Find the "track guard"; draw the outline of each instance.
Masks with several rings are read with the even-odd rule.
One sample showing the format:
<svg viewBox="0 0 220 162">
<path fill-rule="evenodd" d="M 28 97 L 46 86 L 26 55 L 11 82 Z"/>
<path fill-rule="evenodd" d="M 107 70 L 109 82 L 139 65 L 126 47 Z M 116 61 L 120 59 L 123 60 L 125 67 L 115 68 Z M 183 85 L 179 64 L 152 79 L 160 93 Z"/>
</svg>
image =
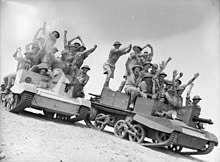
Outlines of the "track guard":
<svg viewBox="0 0 220 162">
<path fill-rule="evenodd" d="M 169 133 L 174 132 L 172 131 L 177 131 L 181 132 L 181 127 L 175 125 L 174 123 L 167 119 L 151 116 L 145 117 L 138 114 L 136 114 L 133 119 L 134 119 L 134 121 L 138 122 L 150 128 L 164 132 Z"/>
</svg>

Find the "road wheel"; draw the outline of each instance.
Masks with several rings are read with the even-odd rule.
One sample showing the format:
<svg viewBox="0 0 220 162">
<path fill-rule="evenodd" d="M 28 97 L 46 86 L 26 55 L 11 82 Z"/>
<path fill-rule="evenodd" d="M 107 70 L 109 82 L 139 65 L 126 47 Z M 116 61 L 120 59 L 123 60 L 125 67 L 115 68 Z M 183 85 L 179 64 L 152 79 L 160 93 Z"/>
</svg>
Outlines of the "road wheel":
<svg viewBox="0 0 220 162">
<path fill-rule="evenodd" d="M 119 120 L 114 126 L 114 135 L 120 138 L 124 138 L 123 139 L 127 138 L 128 133 L 127 132 L 128 128 L 124 120 Z"/>
<path fill-rule="evenodd" d="M 158 131 L 156 131 L 156 141 L 161 142 L 167 141 L 169 139 L 170 135 L 170 134 L 164 132 Z"/>
<path fill-rule="evenodd" d="M 133 126 L 137 131 L 134 136 L 134 134 L 130 134 L 129 132 L 129 140 L 134 142 L 141 143 L 143 142 L 146 134 L 144 129 L 142 125 L 138 124 L 137 124 Z"/>
<path fill-rule="evenodd" d="M 96 129 L 101 130 L 105 130 L 103 129 L 107 126 L 102 123 L 104 123 L 106 118 L 103 117 L 106 115 L 101 113 L 97 115 L 94 121 L 94 125 Z"/>
<path fill-rule="evenodd" d="M 43 112 L 46 117 L 53 118 L 55 113 L 51 112 L 50 112 L 43 110 Z"/>
<path fill-rule="evenodd" d="M 170 145 L 172 146 L 168 146 L 168 149 L 174 152 L 180 153 L 182 151 L 183 147 L 175 145 Z"/>
</svg>

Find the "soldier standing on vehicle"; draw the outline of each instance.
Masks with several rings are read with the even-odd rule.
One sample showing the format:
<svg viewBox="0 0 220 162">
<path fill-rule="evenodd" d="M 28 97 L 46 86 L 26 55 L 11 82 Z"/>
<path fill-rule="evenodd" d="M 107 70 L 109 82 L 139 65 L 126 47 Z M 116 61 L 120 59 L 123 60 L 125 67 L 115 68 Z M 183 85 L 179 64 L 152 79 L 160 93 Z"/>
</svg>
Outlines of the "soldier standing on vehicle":
<svg viewBox="0 0 220 162">
<path fill-rule="evenodd" d="M 133 46 L 133 52 L 131 52 L 126 62 L 126 65 L 127 63 L 130 70 L 131 72 L 132 70 L 132 69 L 135 65 L 139 65 L 142 66 L 141 61 L 139 56 L 141 53 L 142 49 L 141 47 L 136 45 L 137 46 Z M 127 74 L 127 70 L 125 74 L 126 76 Z"/>
<path fill-rule="evenodd" d="M 143 65 L 143 70 L 141 72 L 141 76 L 142 78 L 145 74 L 149 74 L 150 73 L 149 70 L 151 67 L 153 65 L 149 62 L 145 62 Z"/>
<path fill-rule="evenodd" d="M 142 48 L 142 50 L 147 47 L 149 47 L 151 50 L 151 52 L 149 52 L 145 51 L 144 53 L 139 55 L 142 65 L 146 62 L 151 62 L 154 54 L 153 47 L 149 44 L 148 44 Z"/>
<path fill-rule="evenodd" d="M 73 97 L 83 97 L 85 96 L 83 90 L 85 86 L 89 80 L 90 77 L 89 76 L 87 73 L 90 69 L 91 68 L 87 65 L 83 65 L 85 66 L 82 66 L 80 71 L 79 72 L 76 76 L 77 81 L 78 80 L 77 84 L 75 84 L 73 89 L 72 96 Z"/>
<path fill-rule="evenodd" d="M 105 81 L 103 88 L 104 87 L 109 88 L 109 83 L 111 78 L 114 78 L 115 65 L 119 58 L 123 55 L 127 53 L 131 50 L 132 45 L 131 44 L 127 47 L 123 48 L 120 49 L 121 43 L 117 41 L 113 44 L 114 48 L 110 50 L 110 53 L 108 59 L 106 63 L 104 63 L 103 67 L 104 71 L 103 73 L 107 75 Z"/>
</svg>

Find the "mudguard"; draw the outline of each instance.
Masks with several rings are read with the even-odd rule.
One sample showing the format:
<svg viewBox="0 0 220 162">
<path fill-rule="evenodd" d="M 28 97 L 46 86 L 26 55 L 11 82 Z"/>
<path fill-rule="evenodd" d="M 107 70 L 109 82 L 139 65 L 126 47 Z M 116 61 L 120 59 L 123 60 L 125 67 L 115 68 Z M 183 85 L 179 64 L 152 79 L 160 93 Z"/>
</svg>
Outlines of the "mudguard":
<svg viewBox="0 0 220 162">
<path fill-rule="evenodd" d="M 216 136 L 212 133 L 205 131 L 204 132 L 207 138 L 209 138 L 209 140 L 214 142 L 217 147 L 218 144 L 218 140 Z"/>
<path fill-rule="evenodd" d="M 37 89 L 36 85 L 31 84 L 23 82 L 24 83 L 15 84 L 12 86 L 10 90 L 14 93 L 19 94 L 20 94 L 25 91 L 35 93 L 37 93 Z"/>
<path fill-rule="evenodd" d="M 150 128 L 164 132 L 169 133 L 173 132 L 174 131 L 182 132 L 182 129 L 180 124 L 176 124 L 180 122 L 177 121 L 173 122 L 173 121 L 168 119 L 162 118 L 151 116 L 142 116 L 138 114 L 136 114 L 133 119 L 133 120 L 142 124 Z"/>
</svg>

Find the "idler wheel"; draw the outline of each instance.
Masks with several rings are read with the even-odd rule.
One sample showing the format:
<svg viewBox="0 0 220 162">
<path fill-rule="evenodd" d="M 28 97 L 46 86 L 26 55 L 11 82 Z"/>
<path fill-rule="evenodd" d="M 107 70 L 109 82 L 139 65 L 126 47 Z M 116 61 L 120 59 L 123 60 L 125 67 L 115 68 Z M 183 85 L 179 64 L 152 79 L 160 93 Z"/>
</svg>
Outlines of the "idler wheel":
<svg viewBox="0 0 220 162">
<path fill-rule="evenodd" d="M 106 119 L 105 117 L 106 115 L 101 113 L 97 115 L 94 121 L 94 125 L 96 129 L 97 128 L 99 130 L 104 130 L 104 129 L 106 126 L 106 124 L 104 124 Z"/>
</svg>

